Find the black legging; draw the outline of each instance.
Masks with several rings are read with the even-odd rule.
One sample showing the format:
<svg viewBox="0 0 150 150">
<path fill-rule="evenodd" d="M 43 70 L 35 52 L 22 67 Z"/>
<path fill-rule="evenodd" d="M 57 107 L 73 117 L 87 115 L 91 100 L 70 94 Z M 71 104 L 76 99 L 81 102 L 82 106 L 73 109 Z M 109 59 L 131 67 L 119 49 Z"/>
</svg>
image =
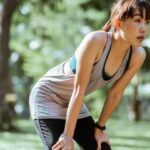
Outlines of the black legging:
<svg viewBox="0 0 150 150">
<path fill-rule="evenodd" d="M 62 133 L 64 129 L 65 121 L 66 120 L 58 119 L 38 119 L 34 120 L 36 130 L 41 139 L 43 144 L 44 144 L 45 150 L 51 150 L 52 145 L 55 144 Z M 74 137 L 73 137 L 76 142 L 78 143 L 81 148 L 81 149 L 86 150 L 96 150 L 97 148 L 97 144 L 94 135 L 95 123 L 91 116 L 86 118 L 80 119 L 78 119 L 75 130 Z"/>
</svg>

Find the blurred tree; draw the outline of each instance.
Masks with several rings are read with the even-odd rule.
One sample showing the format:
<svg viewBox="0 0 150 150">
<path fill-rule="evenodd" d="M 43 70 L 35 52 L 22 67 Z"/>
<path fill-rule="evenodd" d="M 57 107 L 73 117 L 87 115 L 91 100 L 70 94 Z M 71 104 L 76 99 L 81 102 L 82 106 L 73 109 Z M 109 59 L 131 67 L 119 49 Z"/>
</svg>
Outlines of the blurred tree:
<svg viewBox="0 0 150 150">
<path fill-rule="evenodd" d="M 11 117 L 11 113 L 7 106 L 6 105 L 5 99 L 7 94 L 13 92 L 12 85 L 11 81 L 9 64 L 10 50 L 9 44 L 10 36 L 10 30 L 11 22 L 13 14 L 16 9 L 17 5 L 19 4 L 19 0 L 13 0 L 15 1 L 9 0 L 5 0 L 3 3 L 3 9 L 1 10 L 0 30 L 0 105 L 2 109 L 1 108 L 0 115 L 0 119 L 1 117 L 0 124 L 6 126 L 2 127 L 3 128 L 7 127 L 7 129 L 10 129 Z M 9 101 L 8 99 L 7 104 Z"/>
</svg>

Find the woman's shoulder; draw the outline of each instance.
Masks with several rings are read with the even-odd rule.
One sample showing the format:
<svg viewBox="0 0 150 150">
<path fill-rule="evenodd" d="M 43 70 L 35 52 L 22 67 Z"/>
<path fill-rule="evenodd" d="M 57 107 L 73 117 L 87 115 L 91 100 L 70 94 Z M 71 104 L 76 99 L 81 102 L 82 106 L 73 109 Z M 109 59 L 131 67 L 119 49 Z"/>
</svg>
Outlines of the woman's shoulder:
<svg viewBox="0 0 150 150">
<path fill-rule="evenodd" d="M 107 32 L 101 31 L 94 31 L 89 33 L 84 37 L 86 38 L 90 40 L 90 41 L 97 42 L 102 44 L 106 42 L 107 38 Z"/>
<path fill-rule="evenodd" d="M 145 59 L 146 56 L 146 52 L 144 48 L 140 46 L 141 47 L 133 47 L 133 55 L 137 57 L 139 59 Z"/>
<path fill-rule="evenodd" d="M 105 46 L 107 39 L 107 32 L 99 31 L 95 31 L 88 33 L 85 37 L 83 41 L 85 42 L 82 42 L 87 44 L 85 45 L 90 45 L 91 49 L 92 47 L 91 51 L 93 51 L 95 49 L 96 50 L 98 55 L 103 51 L 103 49 Z"/>
<path fill-rule="evenodd" d="M 102 47 L 103 48 L 106 42 L 107 38 L 106 32 L 96 31 L 92 31 L 94 32 L 91 32 L 85 35 L 85 36 L 81 42 L 75 53 L 77 54 L 78 53 L 85 52 L 87 51 L 93 53 L 94 49 L 95 51 L 99 51 Z"/>
<path fill-rule="evenodd" d="M 95 31 L 88 33 L 81 42 L 77 49 L 76 48 L 75 54 L 76 58 L 78 58 L 84 54 L 85 55 L 90 55 L 90 56 L 95 58 L 94 64 L 96 61 L 97 63 L 97 61 L 100 57 L 102 53 L 106 43 L 107 39 L 107 34 L 106 32 L 98 31 Z"/>
<path fill-rule="evenodd" d="M 134 65 L 132 64 L 136 65 L 139 65 L 143 63 L 146 57 L 146 52 L 144 48 L 140 46 L 141 47 L 133 47 L 132 53 L 131 64 Z"/>
</svg>

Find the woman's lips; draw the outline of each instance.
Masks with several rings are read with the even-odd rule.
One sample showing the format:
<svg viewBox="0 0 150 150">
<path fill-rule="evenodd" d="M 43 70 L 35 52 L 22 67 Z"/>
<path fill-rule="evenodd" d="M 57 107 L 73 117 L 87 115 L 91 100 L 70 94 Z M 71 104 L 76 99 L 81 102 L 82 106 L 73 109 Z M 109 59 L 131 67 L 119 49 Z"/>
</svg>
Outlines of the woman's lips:
<svg viewBox="0 0 150 150">
<path fill-rule="evenodd" d="M 143 41 L 144 40 L 144 36 L 139 36 L 136 38 L 140 41 Z"/>
</svg>

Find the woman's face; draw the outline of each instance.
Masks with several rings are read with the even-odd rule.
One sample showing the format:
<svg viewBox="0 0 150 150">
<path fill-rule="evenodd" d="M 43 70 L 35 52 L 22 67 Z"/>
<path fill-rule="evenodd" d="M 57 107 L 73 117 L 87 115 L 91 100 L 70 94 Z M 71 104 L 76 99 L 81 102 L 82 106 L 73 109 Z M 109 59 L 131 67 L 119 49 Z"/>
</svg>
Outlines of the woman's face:
<svg viewBox="0 0 150 150">
<path fill-rule="evenodd" d="M 130 45 L 137 46 L 137 47 L 141 45 L 144 39 L 148 32 L 148 30 L 149 20 L 144 19 L 146 18 L 145 10 L 143 10 L 143 18 L 141 15 L 139 10 L 137 9 L 134 14 L 134 17 L 133 18 L 129 18 L 124 21 L 121 23 L 120 32 L 122 36 L 122 38 L 126 40 Z"/>
</svg>

